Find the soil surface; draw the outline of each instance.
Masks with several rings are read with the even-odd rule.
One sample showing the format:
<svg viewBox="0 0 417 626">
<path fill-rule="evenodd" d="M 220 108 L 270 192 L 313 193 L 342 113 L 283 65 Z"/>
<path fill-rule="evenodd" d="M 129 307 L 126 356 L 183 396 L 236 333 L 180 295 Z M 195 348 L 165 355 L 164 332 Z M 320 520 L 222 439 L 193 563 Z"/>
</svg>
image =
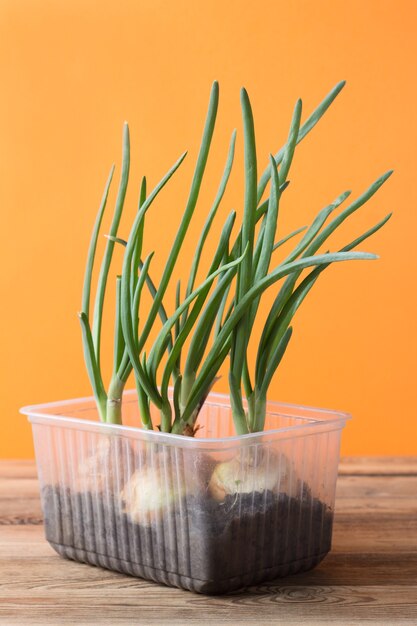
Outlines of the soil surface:
<svg viewBox="0 0 417 626">
<path fill-rule="evenodd" d="M 247 585 L 269 580 L 314 567 L 330 549 L 333 517 L 333 512 L 318 499 L 312 498 L 309 489 L 304 489 L 302 498 L 295 498 L 283 493 L 277 494 L 270 491 L 227 496 L 224 502 L 218 503 L 208 496 L 190 496 L 182 498 L 144 525 L 135 524 L 122 509 L 122 504 L 109 493 L 74 492 L 55 486 L 47 486 L 42 490 L 46 537 L 60 554 L 67 557 L 165 583 L 205 593 L 222 593 Z"/>
</svg>

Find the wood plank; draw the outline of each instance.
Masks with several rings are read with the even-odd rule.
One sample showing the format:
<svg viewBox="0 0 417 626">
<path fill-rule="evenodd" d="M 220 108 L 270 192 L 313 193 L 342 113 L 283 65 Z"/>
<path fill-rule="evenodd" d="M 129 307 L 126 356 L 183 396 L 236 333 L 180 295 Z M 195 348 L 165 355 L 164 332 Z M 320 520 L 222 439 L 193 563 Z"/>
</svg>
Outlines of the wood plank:
<svg viewBox="0 0 417 626">
<path fill-rule="evenodd" d="M 272 586 L 255 589 L 234 596 L 212 597 L 197 596 L 183 591 L 155 586 L 155 590 L 144 586 L 128 596 L 121 595 L 117 585 L 103 598 L 96 588 L 89 596 L 56 591 L 51 595 L 36 592 L 27 597 L 15 593 L 4 600 L 0 597 L 0 620 L 8 624 L 18 613 L 21 624 L 60 624 L 64 623 L 121 624 L 180 624 L 191 623 L 228 624 L 283 624 L 346 623 L 353 624 L 373 621 L 374 624 L 416 624 L 417 610 L 413 600 L 417 591 L 417 586 L 364 586 L 360 587 L 350 586 L 327 587 L 317 586 Z M 65 615 L 67 622 L 61 620 Z"/>
<path fill-rule="evenodd" d="M 98 568 L 60 559 L 44 539 L 34 463 L 0 463 L 0 624 L 24 626 L 51 624 L 104 625 L 191 624 L 280 624 L 353 626 L 364 623 L 385 626 L 417 624 L 417 460 L 400 461 L 348 459 L 342 465 L 338 484 L 332 553 L 315 570 L 225 596 L 205 597 Z"/>
<path fill-rule="evenodd" d="M 11 524 L 17 525 L 26 524 L 31 524 L 38 525 L 43 523 L 43 517 L 41 509 L 41 505 L 39 495 L 31 497 L 23 497 L 17 496 L 14 498 L 6 497 L 8 498 L 0 497 L 0 526 Z"/>
<path fill-rule="evenodd" d="M 43 518 L 41 508 L 39 493 L 39 482 L 37 477 L 35 461 L 8 461 L 2 460 L 0 463 L 0 525 L 11 524 L 21 525 L 22 524 L 42 524 Z"/>
<path fill-rule="evenodd" d="M 263 623 L 289 623 L 312 624 L 311 618 L 333 620 L 339 625 L 345 619 L 355 620 L 372 619 L 380 625 L 383 617 L 392 625 L 399 616 L 411 621 L 417 617 L 417 553 L 412 557 L 395 553 L 367 554 L 331 553 L 316 570 L 250 589 L 245 592 L 222 597 L 208 598 L 155 584 L 86 565 L 61 559 L 48 548 L 44 556 L 28 556 L 26 541 L 24 556 L 2 559 L 0 567 L 0 620 L 9 620 L 18 611 L 22 624 L 45 623 L 60 623 L 59 614 L 70 615 L 73 622 L 134 624 L 139 612 L 142 623 L 189 623 L 197 611 L 201 621 L 212 623 L 254 623 L 261 610 Z M 32 534 L 39 534 L 41 529 L 32 527 Z M 20 528 L 6 529 L 17 533 Z"/>
<path fill-rule="evenodd" d="M 339 474 L 356 475 L 417 475 L 417 456 L 403 457 L 392 457 L 342 457 L 339 466 Z"/>
<path fill-rule="evenodd" d="M 0 459 L 0 476 L 4 478 L 14 477 L 17 478 L 36 478 L 37 476 L 36 464 L 34 460 L 18 460 Z"/>
<path fill-rule="evenodd" d="M 374 520 L 371 524 L 363 523 L 359 524 L 355 521 L 336 520 L 334 525 L 332 547 L 332 552 L 343 552 L 352 554 L 357 553 L 363 554 L 371 551 L 375 553 L 392 553 L 394 545 L 395 547 L 395 552 L 399 557 L 404 554 L 412 554 L 417 552 L 417 517 L 406 524 L 401 520 L 396 521 L 392 524 L 390 520 Z"/>
<path fill-rule="evenodd" d="M 354 493 L 354 498 L 363 499 L 385 498 L 394 499 L 400 499 L 404 498 L 413 499 L 417 503 L 417 475 L 413 476 L 395 475 L 374 476 L 360 475 L 341 475 L 338 479 L 337 483 L 336 496 L 339 501 L 342 498 L 351 498 Z"/>
<path fill-rule="evenodd" d="M 417 517 L 417 475 L 378 475 L 374 476 L 360 475 L 341 475 L 338 479 L 336 493 L 336 513 L 341 516 L 351 515 L 355 517 L 359 514 L 374 515 L 390 517 L 406 516 L 412 519 Z"/>
</svg>

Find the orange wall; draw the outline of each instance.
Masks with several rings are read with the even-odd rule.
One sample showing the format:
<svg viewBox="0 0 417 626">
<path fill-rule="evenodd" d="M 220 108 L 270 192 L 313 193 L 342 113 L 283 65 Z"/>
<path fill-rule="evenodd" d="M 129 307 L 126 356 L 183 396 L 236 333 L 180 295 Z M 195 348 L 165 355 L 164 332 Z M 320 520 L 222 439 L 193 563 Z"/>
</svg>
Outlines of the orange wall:
<svg viewBox="0 0 417 626">
<path fill-rule="evenodd" d="M 416 410 L 416 247 L 417 215 L 415 173 L 416 117 L 415 111 L 416 3 L 412 0 L 258 0 L 208 0 L 57 1 L 37 0 L 2 0 L 0 8 L 0 53 L 1 75 L 0 119 L 1 295 L 1 398 L 0 457 L 29 457 L 32 453 L 31 433 L 25 419 L 17 413 L 20 405 L 91 394 L 82 356 L 77 314 L 88 239 L 108 170 L 114 159 L 119 166 L 122 122 L 129 119 L 133 148 L 132 186 L 128 198 L 128 211 L 134 211 L 138 179 L 144 171 L 154 183 L 184 149 L 189 149 L 189 159 L 149 219 L 148 246 L 160 245 L 155 267 L 161 271 L 166 249 L 182 211 L 213 78 L 220 80 L 221 94 L 218 130 L 194 232 L 201 224 L 221 170 L 230 131 L 236 124 L 240 135 L 239 88 L 245 84 L 251 96 L 256 121 L 260 167 L 284 141 L 295 98 L 301 96 L 308 114 L 337 81 L 345 78 L 349 83 L 327 115 L 298 151 L 281 211 L 283 233 L 311 221 L 316 212 L 347 187 L 357 194 L 383 171 L 392 167 L 397 171 L 376 198 L 347 224 L 335 244 L 348 241 L 393 209 L 396 213 L 386 228 L 361 248 L 381 254 L 378 262 L 336 266 L 323 277 L 298 315 L 291 347 L 271 390 L 271 399 L 345 409 L 355 416 L 344 433 L 344 454 L 417 454 Z M 241 156 L 223 210 L 241 206 Z M 184 270 L 192 253 L 192 236 L 180 262 Z M 218 389 L 226 389 L 224 378 Z"/>
</svg>

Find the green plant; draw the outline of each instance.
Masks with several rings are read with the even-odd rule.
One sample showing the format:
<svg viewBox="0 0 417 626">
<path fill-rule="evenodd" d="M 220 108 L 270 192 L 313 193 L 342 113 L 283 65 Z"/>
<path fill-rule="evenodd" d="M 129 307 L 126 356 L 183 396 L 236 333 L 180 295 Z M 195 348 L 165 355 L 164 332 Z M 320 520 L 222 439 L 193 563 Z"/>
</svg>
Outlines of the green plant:
<svg viewBox="0 0 417 626">
<path fill-rule="evenodd" d="M 263 430 L 268 387 L 290 340 L 292 317 L 322 271 L 335 261 L 376 259 L 375 255 L 353 249 L 384 225 L 390 215 L 337 252 L 318 253 L 321 247 L 336 228 L 374 194 L 392 172 L 386 173 L 355 201 L 325 226 L 329 215 L 345 201 L 350 192 L 345 192 L 319 213 L 310 226 L 298 229 L 275 242 L 280 199 L 288 185 L 288 175 L 296 146 L 319 121 L 345 84 L 340 82 L 301 126 L 301 101 L 297 101 L 286 145 L 274 156 L 270 155 L 269 164 L 258 181 L 253 117 L 247 92 L 243 89 L 241 96 L 244 132 L 245 176 L 245 198 L 242 225 L 233 236 L 236 214 L 233 210 L 225 221 L 216 251 L 209 264 L 205 279 L 195 286 L 207 238 L 226 189 L 234 158 L 236 130 L 232 135 L 225 167 L 214 201 L 198 241 L 185 289 L 178 282 L 174 312 L 168 315 L 164 299 L 196 206 L 214 131 L 219 97 L 218 84 L 214 82 L 201 144 L 186 206 L 159 284 L 155 285 L 149 273 L 153 252 L 142 258 L 146 214 L 155 199 L 185 158 L 184 153 L 151 192 L 147 191 L 146 178 L 142 179 L 138 211 L 126 241 L 117 235 L 128 183 L 130 160 L 129 130 L 124 126 L 122 170 L 116 205 L 100 270 L 91 327 L 90 305 L 92 274 L 99 233 L 113 174 L 113 167 L 107 182 L 90 243 L 80 317 L 83 334 L 84 353 L 101 420 L 110 423 L 121 423 L 122 392 L 133 369 L 143 428 L 152 429 L 151 403 L 159 410 L 161 431 L 193 435 L 199 410 L 213 385 L 224 360 L 230 355 L 229 383 L 233 416 L 237 434 Z M 100 348 L 103 307 L 113 250 L 116 243 L 125 246 L 122 274 L 116 278 L 116 306 L 113 374 L 106 393 L 100 366 Z M 256 320 L 260 299 L 264 291 L 282 278 L 286 278 L 269 313 L 260 342 L 253 383 L 247 356 L 248 343 Z M 303 236 L 290 254 L 271 270 L 272 254 L 286 242 L 304 231 Z M 145 316 L 141 310 L 141 297 L 145 284 L 153 299 L 150 309 Z M 149 337 L 159 315 L 161 327 L 153 344 L 149 346 Z M 182 366 L 181 359 L 187 340 L 189 346 Z M 270 181 L 269 198 L 262 198 Z M 243 389 L 247 397 L 248 409 L 244 408 Z M 309 268 L 310 272 L 300 281 L 302 271 Z"/>
<path fill-rule="evenodd" d="M 389 177 L 393 171 L 389 171 L 380 177 L 360 196 L 325 226 L 326 221 L 332 214 L 350 195 L 350 191 L 344 192 L 330 204 L 320 211 L 296 246 L 285 258 L 278 267 L 290 266 L 292 270 L 286 278 L 271 307 L 259 342 L 253 383 L 250 374 L 247 351 L 259 304 L 259 295 L 252 299 L 232 332 L 231 359 L 229 383 L 233 414 L 237 432 L 241 434 L 263 430 L 265 419 L 268 387 L 286 350 L 292 335 L 291 321 L 297 310 L 323 271 L 335 260 L 339 260 L 380 229 L 390 218 L 390 213 L 374 226 L 343 247 L 335 256 L 330 254 L 327 261 L 321 259 L 310 273 L 298 283 L 305 261 L 315 255 L 333 232 L 353 213 L 366 203 Z M 288 176 L 297 143 L 305 134 L 300 126 L 302 105 L 301 100 L 296 103 L 286 146 L 274 157 L 270 156 L 270 168 L 266 170 L 258 182 L 254 125 L 251 107 L 246 91 L 242 90 L 241 99 L 244 129 L 245 151 L 245 204 L 240 247 L 248 246 L 250 251 L 238 268 L 237 285 L 233 303 L 235 313 L 239 308 L 240 303 L 246 302 L 251 291 L 257 291 L 257 286 L 266 279 L 274 252 L 287 238 L 275 244 L 275 238 L 280 198 L 288 183 Z M 271 191 L 269 199 L 260 204 L 267 182 L 271 177 Z M 256 215 L 263 212 L 260 228 L 256 236 Z M 247 411 L 243 406 L 242 386 L 247 399 Z M 342 82 L 336 89 L 343 86 Z"/>
</svg>

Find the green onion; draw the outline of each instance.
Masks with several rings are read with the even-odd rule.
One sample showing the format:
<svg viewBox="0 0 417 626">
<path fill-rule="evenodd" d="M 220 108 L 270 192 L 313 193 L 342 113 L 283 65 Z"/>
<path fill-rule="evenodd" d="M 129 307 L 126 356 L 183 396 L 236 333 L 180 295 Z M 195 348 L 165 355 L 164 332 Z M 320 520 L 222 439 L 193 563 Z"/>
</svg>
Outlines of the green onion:
<svg viewBox="0 0 417 626">
<path fill-rule="evenodd" d="M 219 101 L 219 88 L 216 81 L 212 87 L 207 115 L 187 202 L 159 282 L 153 281 L 150 272 L 154 251 L 145 252 L 146 214 L 185 158 L 185 152 L 152 190 L 148 189 L 146 177 L 142 177 L 137 212 L 126 239 L 118 234 L 128 184 L 130 163 L 129 128 L 124 125 L 122 166 L 118 193 L 98 277 L 92 324 L 90 320 L 90 305 L 95 255 L 114 170 L 110 171 L 94 226 L 88 252 L 80 318 L 86 366 L 102 422 L 122 424 L 122 396 L 129 377 L 133 372 L 142 427 L 193 436 L 200 410 L 226 359 L 230 356 L 229 381 L 231 406 L 236 432 L 242 434 L 263 430 L 265 423 L 268 389 L 290 342 L 295 314 L 323 271 L 334 263 L 352 260 L 373 260 L 377 255 L 355 250 L 358 246 L 385 225 L 391 214 L 335 252 L 320 252 L 321 247 L 346 219 L 365 204 L 393 173 L 384 174 L 346 208 L 331 218 L 349 196 L 351 191 L 344 192 L 318 213 L 311 223 L 276 239 L 283 194 L 289 184 L 288 176 L 299 143 L 319 121 L 345 84 L 339 83 L 308 118 L 301 124 L 302 102 L 297 100 L 285 145 L 269 161 L 269 165 L 258 180 L 254 118 L 247 90 L 241 91 L 244 144 L 244 201 L 242 222 L 237 224 L 237 212 L 231 211 L 226 218 L 214 252 L 210 257 L 206 252 L 206 245 L 229 182 L 235 153 L 236 135 L 233 131 L 221 180 L 197 242 L 187 277 L 175 277 L 175 301 L 168 306 L 166 298 L 198 201 L 213 137 Z M 103 310 L 115 244 L 122 246 L 124 252 L 122 269 L 115 277 L 116 285 L 113 368 L 107 392 L 103 381 L 100 353 Z M 282 284 L 275 296 L 262 330 L 255 364 L 250 362 L 248 350 L 263 294 L 282 280 Z M 274 261 L 276 251 L 303 232 L 291 250 L 278 264 Z M 142 295 L 145 284 L 152 298 L 149 310 L 145 312 Z M 151 418 L 151 413 L 159 412 L 159 424 Z M 269 198 L 262 198 L 269 183 Z M 199 283 L 196 276 L 201 272 L 204 277 Z"/>
</svg>

